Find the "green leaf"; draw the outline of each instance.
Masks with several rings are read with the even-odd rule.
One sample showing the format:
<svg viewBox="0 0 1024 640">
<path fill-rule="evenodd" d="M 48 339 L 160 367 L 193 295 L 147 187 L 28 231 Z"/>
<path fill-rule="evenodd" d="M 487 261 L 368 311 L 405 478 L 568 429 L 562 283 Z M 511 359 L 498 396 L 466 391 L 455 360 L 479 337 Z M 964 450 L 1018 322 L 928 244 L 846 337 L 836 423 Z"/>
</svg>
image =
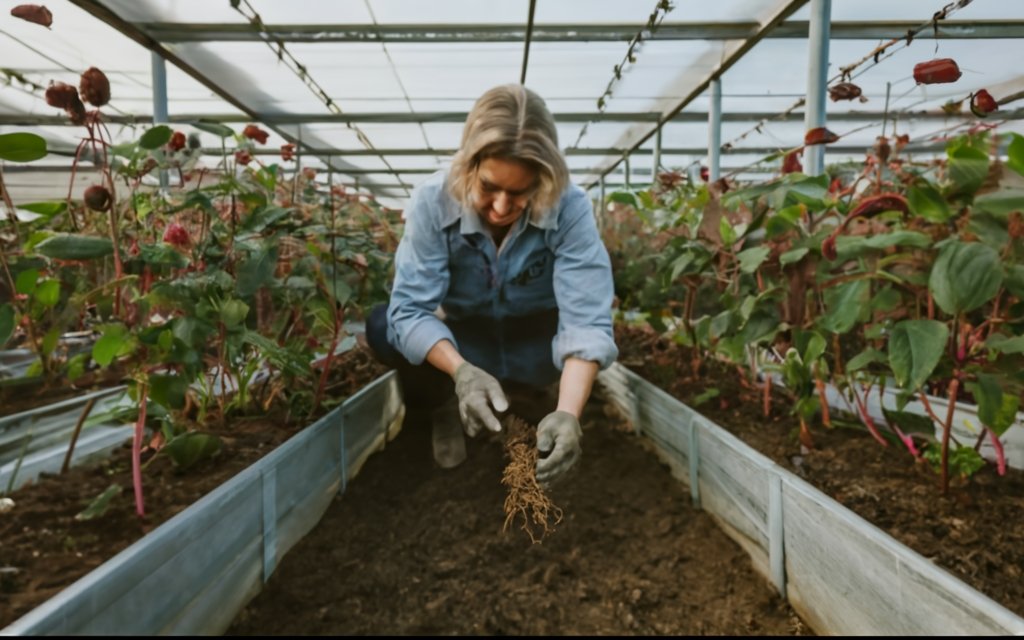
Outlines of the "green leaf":
<svg viewBox="0 0 1024 640">
<path fill-rule="evenodd" d="M 985 342 L 986 347 L 995 351 L 1006 354 L 1015 354 L 1024 353 L 1024 335 L 1009 337 L 1003 334 L 992 334 Z"/>
<path fill-rule="evenodd" d="M 35 269 L 27 269 L 18 274 L 16 279 L 15 286 L 17 293 L 27 295 L 33 293 L 36 288 L 39 275 L 39 271 Z"/>
<path fill-rule="evenodd" d="M 802 248 L 792 249 L 782 254 L 779 259 L 780 264 L 783 265 L 799 262 L 811 249 L 804 247 Z"/>
<path fill-rule="evenodd" d="M 894 310 L 902 301 L 902 297 L 898 291 L 892 287 L 886 287 L 879 290 L 872 299 L 870 305 L 871 310 L 875 311 L 888 312 Z"/>
<path fill-rule="evenodd" d="M 23 132 L 14 132 L 16 133 L 0 134 L 0 160 L 18 163 L 25 163 L 40 159 L 47 155 L 47 147 L 45 139 L 35 134 Z"/>
<path fill-rule="evenodd" d="M 267 227 L 290 214 L 291 210 L 280 207 L 273 206 L 259 208 L 249 216 L 245 220 L 241 226 L 242 231 L 253 233 L 258 233 L 262 231 Z"/>
<path fill-rule="evenodd" d="M 846 371 L 857 371 L 863 369 L 872 364 L 879 364 L 887 362 L 886 354 L 874 348 L 868 347 L 863 351 L 850 359 L 846 366 Z"/>
<path fill-rule="evenodd" d="M 249 306 L 240 300 L 236 299 L 232 299 L 225 302 L 221 308 L 220 313 L 220 318 L 226 327 L 233 328 L 242 324 L 247 316 L 249 311 Z"/>
<path fill-rule="evenodd" d="M 189 386 L 189 381 L 185 376 L 161 374 L 149 374 L 149 380 L 150 384 L 149 393 L 152 400 L 170 410 L 179 409 L 185 405 L 185 396 Z"/>
<path fill-rule="evenodd" d="M 929 184 L 925 183 L 920 186 L 910 188 L 907 194 L 908 203 L 912 213 L 929 221 L 941 223 L 950 219 L 952 212 L 948 204 L 939 191 Z"/>
<path fill-rule="evenodd" d="M 157 125 L 146 131 L 139 140 L 139 146 L 148 150 L 153 150 L 163 146 L 169 142 L 173 134 L 172 129 L 165 125 Z"/>
<path fill-rule="evenodd" d="M 36 245 L 35 249 L 38 253 L 51 258 L 63 260 L 87 260 L 105 257 L 113 254 L 113 242 L 108 238 L 78 234 L 59 233 L 53 235 Z"/>
<path fill-rule="evenodd" d="M 865 246 L 875 249 L 884 249 L 893 246 L 909 246 L 919 248 L 925 248 L 930 247 L 933 243 L 932 238 L 928 235 L 920 232 L 905 230 L 899 230 L 893 232 L 878 234 L 870 237 L 865 240 Z"/>
<path fill-rule="evenodd" d="M 713 387 L 708 389 L 691 399 L 689 403 L 691 407 L 697 407 L 720 395 L 719 389 Z"/>
<path fill-rule="evenodd" d="M 275 247 L 268 249 L 261 249 L 250 254 L 249 258 L 238 265 L 237 274 L 236 292 L 241 297 L 246 298 L 255 294 L 257 290 L 272 278 L 276 267 L 277 257 L 277 251 Z"/>
<path fill-rule="evenodd" d="M 906 320 L 895 325 L 892 330 L 888 344 L 889 361 L 898 385 L 911 391 L 916 391 L 929 377 L 942 357 L 948 336 L 948 328 L 944 323 L 934 320 Z"/>
<path fill-rule="evenodd" d="M 824 299 L 826 312 L 820 321 L 823 328 L 829 331 L 840 334 L 846 333 L 855 326 L 862 313 L 867 309 L 870 295 L 870 283 L 864 279 L 848 282 L 828 288 L 824 293 Z"/>
<path fill-rule="evenodd" d="M 190 123 L 192 126 L 198 129 L 222 138 L 230 137 L 235 135 L 235 132 L 229 127 L 218 122 L 203 120 L 201 119 Z"/>
<path fill-rule="evenodd" d="M 723 216 L 720 220 L 719 225 L 719 232 L 724 245 L 729 246 L 735 243 L 738 238 L 738 235 L 732 224 L 729 222 L 727 218 Z"/>
<path fill-rule="evenodd" d="M 52 327 L 44 336 L 41 343 L 41 347 L 42 353 L 49 355 L 54 351 L 58 343 L 61 333 L 61 329 L 58 327 Z"/>
<path fill-rule="evenodd" d="M 18 205 L 18 208 L 38 214 L 46 218 L 50 218 L 65 211 L 67 207 L 67 201 L 45 201 Z"/>
<path fill-rule="evenodd" d="M 69 358 L 66 369 L 66 373 L 68 381 L 73 382 L 85 373 L 86 366 L 90 357 L 89 354 L 81 353 Z"/>
<path fill-rule="evenodd" d="M 55 306 L 60 299 L 61 285 L 59 281 L 55 279 L 46 279 L 39 283 L 34 293 L 34 297 L 42 306 L 47 308 Z"/>
<path fill-rule="evenodd" d="M 1007 166 L 1020 175 L 1024 175 L 1024 137 L 1016 133 L 1011 133 L 1011 141 L 1007 148 L 1008 158 Z"/>
<path fill-rule="evenodd" d="M 129 335 L 124 327 L 120 325 L 112 325 L 107 327 L 103 334 L 96 342 L 93 346 L 92 355 L 94 361 L 104 367 L 108 366 L 127 344 Z"/>
<path fill-rule="evenodd" d="M 85 510 L 75 515 L 74 519 L 77 521 L 87 521 L 102 516 L 108 509 L 113 499 L 123 491 L 121 484 L 112 484 L 92 501 Z"/>
<path fill-rule="evenodd" d="M 167 455 L 176 467 L 185 470 L 204 460 L 211 458 L 220 452 L 222 445 L 221 441 L 216 435 L 193 431 L 184 433 L 173 438 L 160 449 L 160 453 Z"/>
<path fill-rule="evenodd" d="M 140 253 L 139 256 L 143 262 L 152 265 L 164 265 L 179 269 L 188 266 L 190 260 L 179 251 L 170 245 L 161 242 L 156 244 L 139 244 Z"/>
<path fill-rule="evenodd" d="M 640 205 L 633 193 L 626 191 L 617 191 L 608 196 L 609 201 L 631 206 L 636 209 L 640 209 Z"/>
<path fill-rule="evenodd" d="M 992 430 L 998 435 L 1002 435 L 1008 428 L 1014 424 L 1019 403 L 1019 398 L 1013 394 L 1005 394 L 1001 387 L 997 376 L 989 374 L 979 374 L 977 383 L 968 383 L 966 386 L 976 399 L 978 407 L 978 416 L 981 422 Z"/>
<path fill-rule="evenodd" d="M 14 329 L 16 325 L 16 320 L 14 307 L 10 303 L 5 303 L 0 306 L 0 347 L 3 347 L 13 334 Z"/>
<path fill-rule="evenodd" d="M 997 251 L 989 246 L 979 243 L 951 242 L 943 247 L 933 267 L 929 280 L 929 287 L 933 294 L 936 303 L 948 314 L 955 315 L 973 310 L 983 305 L 994 297 L 1002 284 L 1003 274 Z"/>
<path fill-rule="evenodd" d="M 753 273 L 761 265 L 771 252 L 770 247 L 756 247 L 754 248 L 746 249 L 737 254 L 737 258 L 740 263 L 740 268 L 743 273 Z"/>
<path fill-rule="evenodd" d="M 917 433 L 930 435 L 934 435 L 935 431 L 935 425 L 931 418 L 927 416 L 912 412 L 892 410 L 882 407 L 883 414 L 888 424 L 894 425 L 906 433 Z"/>
<path fill-rule="evenodd" d="M 1019 211 L 1024 210 L 1024 189 L 1011 188 L 1013 189 L 1003 189 L 982 195 L 977 197 L 973 204 L 978 209 L 1001 217 L 1005 224 L 1006 215 L 1015 211 Z"/>
<path fill-rule="evenodd" d="M 948 168 L 948 174 L 952 184 L 952 192 L 957 195 L 972 196 L 980 188 L 988 174 L 990 160 L 988 155 L 984 150 L 965 145 L 951 146 L 946 153 L 949 157 Z"/>
</svg>

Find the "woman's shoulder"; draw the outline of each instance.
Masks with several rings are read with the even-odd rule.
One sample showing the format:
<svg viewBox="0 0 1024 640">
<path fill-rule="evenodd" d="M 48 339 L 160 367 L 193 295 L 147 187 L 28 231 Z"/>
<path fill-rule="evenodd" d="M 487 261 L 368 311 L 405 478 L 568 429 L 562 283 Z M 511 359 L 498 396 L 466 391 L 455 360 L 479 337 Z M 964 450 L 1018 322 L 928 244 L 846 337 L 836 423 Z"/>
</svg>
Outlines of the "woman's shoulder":
<svg viewBox="0 0 1024 640">
<path fill-rule="evenodd" d="M 430 175 L 415 187 L 411 195 L 408 210 L 418 212 L 417 215 L 425 216 L 436 219 L 442 224 L 450 222 L 449 218 L 457 217 L 458 209 L 448 189 L 447 180 L 448 174 L 447 170 L 443 169 Z"/>
</svg>

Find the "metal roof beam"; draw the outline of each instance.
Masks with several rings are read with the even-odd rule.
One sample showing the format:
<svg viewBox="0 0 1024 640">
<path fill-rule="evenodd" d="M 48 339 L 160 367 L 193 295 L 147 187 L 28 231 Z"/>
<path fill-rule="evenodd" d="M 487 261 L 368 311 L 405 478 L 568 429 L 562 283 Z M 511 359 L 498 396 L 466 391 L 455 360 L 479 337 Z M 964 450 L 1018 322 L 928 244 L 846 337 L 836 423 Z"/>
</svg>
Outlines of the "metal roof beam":
<svg viewBox="0 0 1024 640">
<path fill-rule="evenodd" d="M 213 114 L 187 114 L 169 115 L 168 122 L 176 124 L 188 124 L 200 121 L 224 123 L 238 123 L 259 122 L 270 125 L 321 124 L 363 124 L 368 123 L 389 124 L 464 123 L 468 112 L 424 112 L 410 113 L 396 112 L 392 113 L 370 113 L 242 114 L 233 115 Z M 608 122 L 659 122 L 662 114 L 658 112 L 553 113 L 556 122 L 565 123 Z M 72 126 L 65 115 L 0 114 L 0 125 Z M 774 112 L 731 112 L 722 114 L 722 122 L 803 121 L 803 111 L 796 110 L 785 115 Z M 968 111 L 952 114 L 939 110 L 890 113 L 888 118 L 912 119 L 916 121 L 943 121 L 977 118 Z M 866 122 L 881 121 L 887 116 L 881 111 L 852 111 L 848 112 L 829 112 L 829 122 Z M 128 115 L 104 114 L 104 121 L 117 124 L 152 124 L 152 115 Z M 666 122 L 673 123 L 706 123 L 709 115 L 705 112 L 679 112 Z M 1024 120 L 1024 108 L 1016 110 L 996 113 L 993 119 L 1006 120 Z"/>
<path fill-rule="evenodd" d="M 455 155 L 456 149 L 390 148 L 379 148 L 375 150 L 359 149 L 313 148 L 308 153 L 319 155 L 331 155 L 337 157 L 382 156 L 435 156 L 445 158 Z M 581 148 L 565 149 L 564 153 L 569 156 L 608 156 L 621 157 L 630 149 L 628 148 Z M 779 147 L 751 146 L 743 147 L 722 148 L 722 153 L 726 155 L 765 155 L 786 150 Z M 689 147 L 687 148 L 661 148 L 662 157 L 680 155 L 707 156 L 707 147 Z M 905 153 L 945 151 L 946 143 L 912 143 L 903 148 Z M 854 144 L 830 144 L 827 149 L 827 153 L 863 153 L 871 144 L 858 145 Z M 280 155 L 280 150 L 271 148 L 251 150 L 252 155 L 263 156 Z M 202 148 L 201 152 L 206 155 L 221 155 L 221 148 Z M 654 150 L 645 148 L 631 150 L 631 155 L 651 155 Z M 595 172 L 604 171 L 612 169 L 595 169 Z M 336 170 L 344 174 L 346 170 Z"/>
<path fill-rule="evenodd" d="M 332 24 L 279 24 L 265 26 L 270 37 L 285 42 L 384 42 L 389 43 L 524 42 L 529 28 L 521 24 L 414 25 Z M 159 42 L 263 41 L 249 24 L 178 23 L 145 22 L 134 24 Z M 654 33 L 645 36 L 645 40 L 743 40 L 757 35 L 759 25 L 755 22 L 662 22 Z M 636 34 L 637 26 L 631 23 L 603 25 L 534 24 L 529 38 L 535 42 L 628 42 Z M 937 23 L 937 28 L 917 34 L 916 39 L 983 39 L 1024 37 L 1024 20 L 944 20 Z M 920 26 L 920 21 L 841 21 L 831 23 L 831 39 L 885 40 L 902 37 L 910 30 Z M 807 38 L 809 26 L 808 21 L 784 21 L 765 38 Z"/>
</svg>

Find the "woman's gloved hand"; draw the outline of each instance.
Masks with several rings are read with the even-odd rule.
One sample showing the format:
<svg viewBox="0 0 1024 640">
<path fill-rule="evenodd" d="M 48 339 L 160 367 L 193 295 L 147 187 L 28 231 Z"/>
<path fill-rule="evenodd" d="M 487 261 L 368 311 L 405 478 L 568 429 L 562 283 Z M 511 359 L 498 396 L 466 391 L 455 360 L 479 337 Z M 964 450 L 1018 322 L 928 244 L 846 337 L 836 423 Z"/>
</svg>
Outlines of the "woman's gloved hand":
<svg viewBox="0 0 1024 640">
<path fill-rule="evenodd" d="M 582 453 L 580 443 L 582 432 L 578 419 L 573 415 L 564 411 L 556 411 L 547 415 L 539 424 L 537 430 L 537 445 L 540 456 L 536 465 L 536 477 L 541 486 L 548 487 L 562 477 L 577 461 Z"/>
<path fill-rule="evenodd" d="M 493 411 L 503 412 L 508 409 L 509 403 L 497 379 L 487 372 L 465 361 L 457 369 L 454 376 L 456 393 L 458 397 L 460 416 L 466 432 L 472 438 L 484 427 L 498 433 L 502 426 Z"/>
</svg>

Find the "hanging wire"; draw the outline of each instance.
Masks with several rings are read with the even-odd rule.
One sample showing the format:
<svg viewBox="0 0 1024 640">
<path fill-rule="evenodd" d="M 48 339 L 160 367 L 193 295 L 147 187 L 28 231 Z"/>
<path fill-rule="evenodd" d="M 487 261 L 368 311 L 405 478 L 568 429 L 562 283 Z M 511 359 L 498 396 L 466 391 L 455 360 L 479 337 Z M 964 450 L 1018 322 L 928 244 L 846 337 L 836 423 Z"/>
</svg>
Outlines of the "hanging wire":
<svg viewBox="0 0 1024 640">
<path fill-rule="evenodd" d="M 645 32 L 650 35 L 655 33 L 667 14 L 676 7 L 668 0 L 658 0 L 644 27 L 639 30 L 632 38 L 621 62 L 613 67 L 613 74 L 601 96 L 597 100 L 598 113 L 603 113 L 607 106 L 609 100 L 613 94 L 612 90 L 615 83 L 621 80 L 623 71 L 628 64 L 635 64 L 637 60 L 636 54 L 643 40 Z M 588 131 L 589 125 L 592 121 L 588 121 L 583 126 L 576 140 L 570 148 L 574 149 L 578 148 L 581 141 Z"/>
<path fill-rule="evenodd" d="M 366 8 L 377 31 L 377 35 L 381 43 L 383 52 L 388 61 L 394 77 L 402 93 L 405 102 L 410 112 L 415 113 L 411 98 L 397 71 L 397 66 L 394 62 L 386 42 L 386 39 L 380 31 L 380 26 L 377 20 L 369 0 L 363 0 Z M 423 122 L 418 122 L 417 124 L 424 141 L 425 148 L 432 151 L 434 150 L 430 143 L 429 138 L 426 132 Z M 401 177 L 396 173 L 395 175 L 399 182 L 402 182 Z"/>
<path fill-rule="evenodd" d="M 306 67 L 299 62 L 287 49 L 283 41 L 269 34 L 260 16 L 253 8 L 248 0 L 229 0 L 232 7 L 255 27 L 259 36 L 275 54 L 279 60 L 299 78 L 324 104 L 333 114 L 340 115 L 344 112 L 322 87 L 309 73 Z M 385 156 L 379 152 L 366 135 L 357 125 L 349 122 L 345 125 L 354 132 L 361 143 L 368 149 L 377 153 L 387 168 L 389 173 L 393 174 L 405 191 L 406 197 L 410 195 L 408 188 L 404 186 L 398 173 L 391 165 Z"/>
<path fill-rule="evenodd" d="M 529 8 L 527 29 L 525 36 L 524 51 L 520 77 L 520 84 L 525 85 L 532 34 L 534 23 L 534 19 L 536 4 L 536 0 L 531 0 Z"/>
<path fill-rule="evenodd" d="M 860 59 L 848 65 L 841 67 L 839 73 L 829 79 L 828 84 L 838 81 L 849 81 L 856 78 L 904 48 L 908 47 L 916 35 L 931 27 L 937 36 L 938 32 L 938 21 L 943 20 L 957 11 L 971 4 L 974 0 L 956 0 L 945 5 L 928 20 L 916 27 L 909 29 L 906 34 L 879 45 Z M 728 150 L 754 133 L 762 134 L 764 125 L 777 120 L 783 119 L 806 103 L 806 98 L 800 98 L 788 108 L 774 116 L 762 119 L 753 127 L 723 145 L 721 149 Z M 893 101 L 898 102 L 916 89 L 916 85 Z M 887 111 L 889 97 L 887 87 Z M 897 47 L 900 43 L 904 43 L 902 47 Z M 765 161 L 760 159 L 756 164 Z M 869 66 L 863 66 L 870 62 Z M 774 159 L 774 155 L 768 157 Z"/>
</svg>

